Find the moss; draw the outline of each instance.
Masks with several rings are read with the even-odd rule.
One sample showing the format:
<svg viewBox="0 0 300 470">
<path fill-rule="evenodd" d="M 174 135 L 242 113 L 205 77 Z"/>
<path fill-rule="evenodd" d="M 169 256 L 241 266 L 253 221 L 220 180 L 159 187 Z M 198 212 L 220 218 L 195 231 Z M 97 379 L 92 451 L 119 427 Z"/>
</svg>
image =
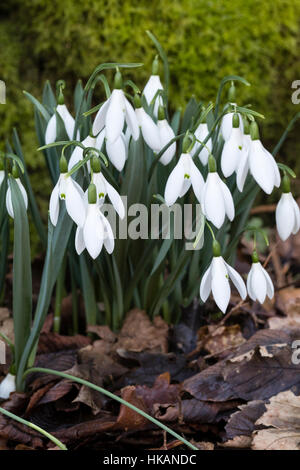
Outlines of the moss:
<svg viewBox="0 0 300 470">
<path fill-rule="evenodd" d="M 289 119 L 300 108 L 291 102 L 291 81 L 300 78 L 300 64 L 297 57 L 300 35 L 299 29 L 300 5 L 298 0 L 249 1 L 239 0 L 226 1 L 192 0 L 152 0 L 76 0 L 12 0 L 5 8 L 5 20 L 1 20 L 0 38 L 1 42 L 0 71 L 8 86 L 7 105 L 0 110 L 1 126 L 1 138 L 13 124 L 18 126 L 24 141 L 27 161 L 33 169 L 38 170 L 42 164 L 40 157 L 36 154 L 31 107 L 20 91 L 24 88 L 36 95 L 40 95 L 43 81 L 49 77 L 53 84 L 57 78 L 65 78 L 71 91 L 77 78 L 86 79 L 97 64 L 107 61 L 142 61 L 146 66 L 133 74 L 138 85 L 142 88 L 151 70 L 151 64 L 155 51 L 144 31 L 149 29 L 156 34 L 166 50 L 170 61 L 172 82 L 170 91 L 173 107 L 184 105 L 193 91 L 197 98 L 207 101 L 214 98 L 219 82 L 223 76 L 232 73 L 244 76 L 253 84 L 250 88 L 238 86 L 238 101 L 245 104 L 251 101 L 257 110 L 264 114 L 267 119 L 263 129 L 264 140 L 272 147 Z M 296 130 L 290 137 L 280 158 L 288 163 L 295 166 L 299 146 L 296 142 Z"/>
</svg>

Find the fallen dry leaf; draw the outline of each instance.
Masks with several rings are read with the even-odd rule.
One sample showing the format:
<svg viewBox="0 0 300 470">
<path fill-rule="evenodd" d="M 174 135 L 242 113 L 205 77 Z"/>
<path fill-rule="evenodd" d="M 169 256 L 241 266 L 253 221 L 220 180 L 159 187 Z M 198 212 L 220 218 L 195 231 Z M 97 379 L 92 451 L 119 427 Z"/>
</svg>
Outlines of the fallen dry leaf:
<svg viewBox="0 0 300 470">
<path fill-rule="evenodd" d="M 269 328 L 273 329 L 294 328 L 300 328 L 300 288 L 287 288 L 279 291 L 277 295 L 277 307 L 286 315 L 283 317 L 275 316 L 270 318 L 268 321 Z"/>
<path fill-rule="evenodd" d="M 212 355 L 221 355 L 222 353 L 226 353 L 226 355 L 234 348 L 245 342 L 245 340 L 241 332 L 239 325 L 223 326 L 217 327 L 213 325 L 202 326 L 198 332 L 198 337 L 200 345 L 198 345 L 198 348 L 203 348 L 207 351 Z"/>
<path fill-rule="evenodd" d="M 238 406 L 239 409 L 240 410 L 232 414 L 228 422 L 225 427 L 226 433 L 226 437 L 231 440 L 241 436 L 247 436 L 251 437 L 254 430 L 255 423 L 259 417 L 263 414 L 266 408 L 264 401 L 259 400 L 255 400 L 243 405 Z"/>
<path fill-rule="evenodd" d="M 152 323 L 145 311 L 137 309 L 133 309 L 127 314 L 116 344 L 115 345 L 115 350 L 122 349 L 137 352 L 145 351 L 152 352 L 159 352 L 166 353 L 168 350 L 168 325 L 160 316 L 156 316 Z"/>
</svg>

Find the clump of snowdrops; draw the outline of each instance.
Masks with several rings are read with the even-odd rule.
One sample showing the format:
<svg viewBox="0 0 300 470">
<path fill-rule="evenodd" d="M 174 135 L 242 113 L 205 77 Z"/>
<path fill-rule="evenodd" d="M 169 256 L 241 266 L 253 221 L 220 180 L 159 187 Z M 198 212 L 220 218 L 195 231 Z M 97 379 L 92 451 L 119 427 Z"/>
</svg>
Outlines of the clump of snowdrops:
<svg viewBox="0 0 300 470">
<path fill-rule="evenodd" d="M 261 140 L 259 127 L 264 117 L 250 106 L 239 103 L 237 87 L 250 85 L 245 79 L 234 75 L 226 77 L 221 81 L 215 103 L 205 103 L 192 98 L 183 110 L 173 112 L 169 100 L 169 70 L 166 55 L 154 36 L 148 33 L 159 51 L 153 62 L 152 74 L 142 91 L 132 80 L 141 64 L 107 63 L 98 65 L 83 88 L 79 80 L 74 93 L 74 113 L 71 105 L 66 104 L 67 83 L 59 79 L 54 93 L 49 83 L 45 84 L 42 101 L 24 92 L 33 104 L 39 151 L 43 153 L 53 188 L 49 198 L 49 212 L 47 233 L 32 190 L 17 130 L 0 159 L 0 211 L 1 249 L 0 288 L 3 293 L 10 228 L 9 217 L 13 219 L 14 229 L 13 308 L 15 335 L 15 345 L 6 338 L 14 354 L 10 373 L 0 386 L 0 396 L 7 397 L 11 391 L 24 389 L 24 378 L 34 363 L 38 339 L 55 289 L 55 306 L 54 329 L 59 333 L 61 300 L 69 285 L 72 294 L 73 316 L 73 333 L 78 332 L 78 291 L 83 295 L 87 324 L 105 323 L 114 329 L 119 329 L 126 312 L 133 306 L 145 309 L 151 318 L 160 313 L 168 323 L 179 321 L 182 307 L 190 305 L 196 297 L 203 304 L 211 293 L 218 309 L 225 313 L 230 301 L 232 282 L 242 299 L 248 297 L 261 303 L 275 294 L 272 280 L 260 262 L 256 242 L 259 235 L 268 243 L 265 231 L 248 225 L 250 211 L 259 190 L 269 195 L 276 189 L 279 201 L 276 211 L 276 222 L 279 235 L 283 241 L 300 229 L 299 208 L 290 190 L 290 179 L 295 177 L 292 169 L 274 160 L 297 116 L 292 120 L 273 151 L 266 150 Z M 46 252 L 45 261 L 38 300 L 33 314 L 28 210 Z M 246 281 L 234 268 L 237 246 L 241 236 L 247 231 L 253 235 L 253 263 Z M 154 232 L 151 226 L 154 211 L 166 217 Z M 95 104 L 94 94 L 102 86 L 103 100 Z M 114 71 L 114 80 L 110 85 L 105 74 L 109 70 Z M 185 226 L 178 237 L 177 229 L 178 218 Z M 185 207 L 189 207 L 189 217 L 184 219 Z"/>
</svg>

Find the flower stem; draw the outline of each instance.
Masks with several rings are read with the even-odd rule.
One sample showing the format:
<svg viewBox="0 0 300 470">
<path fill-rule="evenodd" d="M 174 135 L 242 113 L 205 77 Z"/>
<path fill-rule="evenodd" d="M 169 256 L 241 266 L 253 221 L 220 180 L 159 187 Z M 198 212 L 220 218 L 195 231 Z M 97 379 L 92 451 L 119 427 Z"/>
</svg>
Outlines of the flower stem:
<svg viewBox="0 0 300 470">
<path fill-rule="evenodd" d="M 1 413 L 12 419 L 21 423 L 37 431 L 46 437 L 50 440 L 60 448 L 60 450 L 68 450 L 66 446 L 59 440 L 49 433 L 42 428 L 12 413 L 1 407 L 0 408 L 0 413 Z"/>
<path fill-rule="evenodd" d="M 171 429 L 159 421 L 130 403 L 126 401 L 114 394 L 90 382 L 85 380 L 66 373 L 46 368 L 34 367 L 33 368 L 27 369 L 23 376 L 24 379 L 28 374 L 35 372 L 42 372 L 59 376 L 66 379 L 79 383 L 97 391 L 107 396 L 112 399 L 117 401 L 138 413 L 170 434 L 193 450 L 199 450 L 199 449 L 181 436 Z"/>
</svg>

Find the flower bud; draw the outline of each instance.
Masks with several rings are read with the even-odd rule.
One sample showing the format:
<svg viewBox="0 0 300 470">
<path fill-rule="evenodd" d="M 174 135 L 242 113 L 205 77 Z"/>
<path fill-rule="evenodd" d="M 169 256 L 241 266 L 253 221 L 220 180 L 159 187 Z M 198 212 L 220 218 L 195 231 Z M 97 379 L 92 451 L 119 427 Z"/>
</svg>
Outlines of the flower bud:
<svg viewBox="0 0 300 470">
<path fill-rule="evenodd" d="M 217 171 L 216 168 L 216 162 L 215 158 L 211 155 L 209 155 L 208 160 L 208 168 L 210 173 L 215 173 Z"/>
<path fill-rule="evenodd" d="M 15 178 L 19 178 L 19 170 L 17 165 L 14 161 L 12 168 L 12 176 Z"/>
<path fill-rule="evenodd" d="M 123 84 L 122 75 L 119 71 L 118 69 L 117 71 L 114 78 L 114 88 L 117 89 L 122 89 Z"/>
<path fill-rule="evenodd" d="M 58 105 L 62 105 L 64 104 L 64 100 L 63 89 L 65 88 L 65 84 L 64 80 L 58 80 L 56 84 L 57 94 L 57 101 Z"/>
<path fill-rule="evenodd" d="M 140 95 L 136 94 L 134 96 L 134 105 L 136 109 L 141 108 L 142 106 L 141 99 Z"/>
<path fill-rule="evenodd" d="M 259 263 L 259 260 L 258 255 L 255 249 L 252 254 L 252 262 L 255 263 Z"/>
<path fill-rule="evenodd" d="M 285 174 L 282 179 L 282 189 L 283 193 L 290 193 L 290 180 L 287 174 Z"/>
<path fill-rule="evenodd" d="M 232 80 L 231 85 L 228 92 L 228 100 L 230 103 L 234 103 L 236 99 L 236 89 L 233 81 Z"/>
<path fill-rule="evenodd" d="M 239 123 L 240 125 L 239 119 L 239 115 L 236 113 L 234 113 L 232 119 L 232 127 L 235 128 L 239 128 Z"/>
<path fill-rule="evenodd" d="M 152 75 L 158 75 L 159 69 L 159 64 L 158 55 L 156 55 L 153 61 L 152 66 Z"/>
<path fill-rule="evenodd" d="M 212 248 L 213 252 L 213 256 L 216 257 L 220 257 L 221 255 L 221 248 L 220 244 L 217 240 L 213 240 Z"/>
<path fill-rule="evenodd" d="M 96 186 L 95 184 L 91 183 L 88 188 L 88 203 L 91 204 L 96 204 L 97 200 L 97 191 Z"/>
<path fill-rule="evenodd" d="M 258 125 L 257 125 L 256 121 L 252 121 L 250 125 L 250 131 L 251 139 L 254 140 L 259 140 L 260 138 Z"/>
<path fill-rule="evenodd" d="M 91 169 L 92 169 L 94 173 L 100 173 L 101 169 L 101 163 L 99 158 L 95 156 L 93 156 L 91 160 Z"/>
<path fill-rule="evenodd" d="M 64 155 L 62 155 L 60 159 L 59 165 L 60 171 L 60 173 L 67 173 L 68 169 L 68 164 L 66 159 Z"/>
</svg>

